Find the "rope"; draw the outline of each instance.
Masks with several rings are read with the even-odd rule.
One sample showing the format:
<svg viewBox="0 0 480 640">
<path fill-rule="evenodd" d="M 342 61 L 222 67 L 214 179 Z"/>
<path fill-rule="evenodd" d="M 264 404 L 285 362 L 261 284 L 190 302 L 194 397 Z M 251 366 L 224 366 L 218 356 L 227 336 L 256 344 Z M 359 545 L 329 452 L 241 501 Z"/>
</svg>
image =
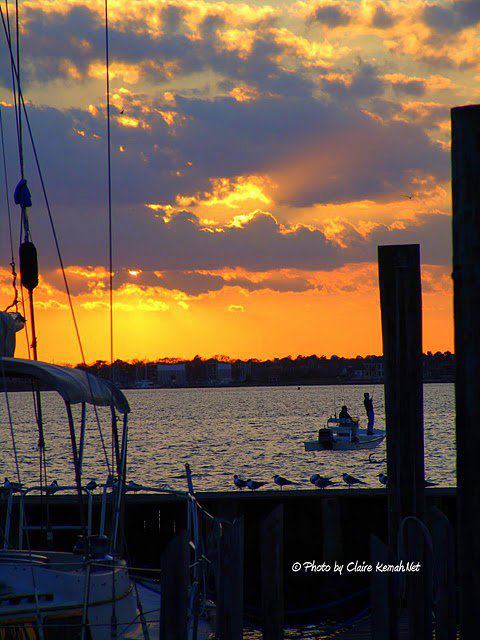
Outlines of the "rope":
<svg viewBox="0 0 480 640">
<path fill-rule="evenodd" d="M 18 92 L 19 96 L 21 92 L 21 84 L 20 75 L 21 71 L 20 60 L 20 37 L 19 14 L 19 4 L 18 0 L 15 0 L 16 22 L 16 65 L 17 69 L 16 78 Z M 24 165 L 23 142 L 22 119 L 20 104 L 18 102 L 18 132 L 19 154 L 20 168 L 21 178 L 24 179 Z"/>
<path fill-rule="evenodd" d="M 19 111 L 19 104 L 17 98 L 17 91 L 15 75 L 14 70 L 11 64 L 11 74 L 12 92 L 14 104 L 16 127 L 17 142 L 19 155 L 19 159 L 23 158 L 22 148 L 20 134 Z M 8 38 L 11 43 L 11 31 L 10 20 L 9 7 L 8 0 L 5 0 L 5 11 L 7 20 L 8 32 Z M 23 163 L 20 159 L 20 173 L 23 174 Z"/>
<path fill-rule="evenodd" d="M 86 359 L 69 285 L 53 216 L 40 163 L 38 154 L 28 113 L 21 88 L 22 87 L 18 87 L 18 95 L 19 109 L 22 107 L 33 152 L 38 175 L 52 233 L 66 293 L 82 362 L 86 367 Z M 12 43 L 10 35 L 10 30 L 6 23 L 4 13 L 0 4 L 0 14 L 7 43 L 9 49 L 12 72 L 18 81 L 18 70 L 15 64 L 12 48 Z M 94 406 L 94 411 L 103 451 L 109 473 L 111 473 L 111 469 L 96 406 Z M 23 311 L 25 309 L 22 286 L 21 293 Z M 93 395 L 90 379 L 87 378 L 91 394 Z"/>
<path fill-rule="evenodd" d="M 8 177 L 8 173 L 6 159 L 5 145 L 3 121 L 3 117 L 1 105 L 0 106 L 0 130 L 2 153 L 3 170 L 4 174 L 5 196 L 8 220 L 9 237 L 10 245 L 11 261 L 10 263 L 12 275 L 12 284 L 14 292 L 14 297 L 12 303 L 6 307 L 5 312 L 14 307 L 17 312 L 18 310 L 18 289 L 16 283 L 17 277 L 14 253 L 10 201 L 9 194 Z"/>
<path fill-rule="evenodd" d="M 6 381 L 5 366 L 4 368 L 3 359 L 1 359 L 2 376 L 3 380 L 6 403 L 8 417 L 16 468 L 17 480 L 21 487 L 21 481 L 20 466 L 19 466 L 14 427 L 10 404 Z M 43 627 L 39 598 L 35 575 L 35 571 L 32 560 L 32 553 L 30 545 L 29 534 L 27 528 L 27 542 L 31 565 L 30 566 L 34 593 L 35 609 L 37 626 L 40 640 L 44 640 Z M 23 519 L 26 521 L 25 513 L 23 513 Z M 22 522 L 19 526 L 23 526 Z"/>
<path fill-rule="evenodd" d="M 433 541 L 429 530 L 422 520 L 415 516 L 406 516 L 400 523 L 399 528 L 397 546 L 397 553 L 399 560 L 406 556 L 408 561 L 408 550 L 405 541 L 405 531 L 407 523 L 411 522 L 419 527 L 426 543 L 430 556 L 432 564 L 432 570 L 433 604 L 436 605 L 436 594 L 438 590 L 438 568 L 436 565 L 436 561 L 433 546 Z M 403 592 L 406 588 L 406 574 L 401 574 L 401 583 L 403 580 Z"/>
<path fill-rule="evenodd" d="M 110 65 L 109 42 L 109 28 L 108 5 L 108 0 L 105 0 L 104 4 L 105 16 L 105 56 L 106 78 L 106 99 L 107 121 L 107 175 L 108 197 L 107 201 L 108 213 L 108 230 L 109 252 L 109 308 L 110 330 L 110 349 L 111 371 L 111 379 L 113 383 L 115 378 L 114 371 L 114 349 L 113 326 L 113 238 L 112 215 L 111 153 L 111 120 L 110 97 Z"/>
</svg>

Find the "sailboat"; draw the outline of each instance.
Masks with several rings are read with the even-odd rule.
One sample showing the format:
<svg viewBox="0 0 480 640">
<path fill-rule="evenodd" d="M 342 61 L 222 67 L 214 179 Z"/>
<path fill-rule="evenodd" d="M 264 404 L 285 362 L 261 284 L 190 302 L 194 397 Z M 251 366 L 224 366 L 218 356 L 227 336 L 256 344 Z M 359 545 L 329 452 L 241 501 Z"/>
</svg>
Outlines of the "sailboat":
<svg viewBox="0 0 480 640">
<path fill-rule="evenodd" d="M 35 321 L 34 292 L 39 280 L 37 252 L 31 238 L 28 211 L 33 203 L 24 172 L 21 126 L 23 117 L 28 130 L 69 300 L 71 300 L 57 238 L 20 83 L 19 60 L 14 58 L 9 18 L 0 6 L 1 16 L 10 57 L 16 122 L 20 156 L 21 178 L 15 190 L 14 199 L 21 211 L 20 275 L 22 296 L 18 296 L 13 243 L 11 247 L 14 300 L 0 315 L 0 390 L 3 394 L 14 456 L 16 479 L 6 479 L 0 487 L 0 500 L 5 506 L 5 517 L 0 529 L 0 640 L 51 640 L 55 639 L 96 640 L 126 640 L 160 638 L 159 616 L 162 599 L 160 584 L 150 585 L 146 612 L 146 583 L 134 580 L 125 559 L 124 520 L 125 493 L 133 486 L 125 481 L 130 407 L 125 395 L 112 381 L 98 378 L 84 369 L 54 365 L 38 360 Z M 31 430 L 38 432 L 39 485 L 24 486 L 17 452 L 15 424 L 10 406 L 11 385 L 19 379 L 31 386 L 35 417 Z M 45 439 L 43 427 L 42 394 L 45 389 L 56 392 L 63 401 L 65 409 L 64 429 L 58 426 L 57 435 L 68 441 L 73 463 L 74 480 L 70 486 L 60 486 L 56 480 L 48 483 Z M 88 405 L 94 408 L 101 434 L 97 408 L 108 408 L 114 455 L 109 475 L 104 483 L 83 482 L 82 472 Z M 28 496 L 35 493 L 45 500 L 52 500 L 63 491 L 76 494 L 78 506 L 78 522 L 32 524 L 29 519 Z M 194 562 L 197 579 L 191 586 L 190 598 L 198 611 L 199 560 L 198 524 L 189 545 L 195 550 Z M 188 639 L 199 640 L 208 636 L 210 626 L 195 615 L 188 619 Z M 27 330 L 29 325 L 31 342 L 27 336 L 30 359 L 15 358 L 16 332 Z M 59 529 L 77 535 L 71 550 L 55 549 L 54 533 Z M 101 491 L 100 523 L 95 531 L 93 520 L 93 493 L 96 489 Z M 46 544 L 32 548 L 33 531 L 45 534 Z M 193 492 L 184 492 L 189 506 L 193 504 Z M 189 511 L 189 522 L 199 516 L 196 509 Z M 23 300 L 24 290 L 28 295 L 28 315 Z M 75 328 L 79 337 L 74 311 L 71 305 Z M 144 488 L 134 483 L 134 491 Z M 10 225 L 10 208 L 7 200 Z"/>
<path fill-rule="evenodd" d="M 123 393 L 107 381 L 96 378 L 88 372 L 42 362 L 2 356 L 0 360 L 0 374 L 5 382 L 12 377 L 31 381 L 36 389 L 43 387 L 53 390 L 63 399 L 73 456 L 80 511 L 79 537 L 72 552 L 30 549 L 30 528 L 26 517 L 25 500 L 28 489 L 19 482 L 5 481 L 2 492 L 9 505 L 3 532 L 3 547 L 0 551 L 0 638 L 89 638 L 93 640 L 111 638 L 112 626 L 118 638 L 142 638 L 142 625 L 139 619 L 138 606 L 127 566 L 120 554 L 122 508 L 125 492 L 125 470 L 129 405 Z M 91 519 L 91 493 L 81 484 L 81 470 L 85 431 L 86 404 L 111 407 L 123 417 L 123 434 L 118 446 L 119 456 L 116 479 L 109 484 L 115 506 L 108 537 L 105 532 L 93 533 Z M 76 443 L 76 429 L 72 407 L 81 404 L 80 442 Z M 48 495 L 60 492 L 62 488 L 56 483 L 41 489 Z M 14 519 L 13 498 L 20 516 Z M 15 519 L 18 523 L 18 529 L 13 536 L 12 526 Z M 89 505 L 88 522 L 85 516 L 87 501 Z M 14 424 L 8 411 L 12 429 Z M 3 391 L 8 394 L 6 385 Z"/>
</svg>

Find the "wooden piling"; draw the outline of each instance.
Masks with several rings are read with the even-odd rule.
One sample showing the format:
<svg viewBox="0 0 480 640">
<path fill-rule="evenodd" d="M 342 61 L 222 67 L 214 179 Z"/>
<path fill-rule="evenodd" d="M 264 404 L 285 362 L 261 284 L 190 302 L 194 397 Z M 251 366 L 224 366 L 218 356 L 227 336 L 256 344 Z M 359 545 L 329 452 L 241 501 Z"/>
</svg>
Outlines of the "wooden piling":
<svg viewBox="0 0 480 640">
<path fill-rule="evenodd" d="M 453 215 L 453 263 L 456 377 L 455 385 L 456 407 L 457 484 L 458 508 L 458 546 L 459 592 L 461 632 L 463 640 L 478 638 L 478 620 L 480 609 L 480 484 L 478 476 L 478 454 L 480 446 L 480 251 L 480 105 L 452 108 L 452 193 Z"/>
<path fill-rule="evenodd" d="M 424 486 L 423 390 L 422 353 L 422 311 L 419 245 L 394 245 L 378 247 L 380 295 L 384 360 L 385 402 L 387 440 L 388 510 L 389 546 L 392 554 L 396 552 L 400 523 L 408 516 L 423 519 L 425 509 Z M 429 576 L 423 569 L 420 574 L 407 574 L 407 606 L 409 621 L 409 637 L 416 640 L 426 640 L 431 637 L 431 609 L 428 594 Z M 423 563 L 424 557 L 424 542 L 416 527 L 409 526 L 405 539 L 410 557 Z M 390 609 L 395 610 L 395 603 L 391 602 Z"/>
<path fill-rule="evenodd" d="M 217 598 L 216 603 L 216 640 L 243 640 L 243 600 L 244 582 L 243 578 L 244 564 L 244 525 L 243 518 L 237 518 L 231 523 L 222 524 L 218 531 L 218 551 L 216 585 Z"/>
<path fill-rule="evenodd" d="M 189 587 L 189 557 L 188 538 L 185 530 L 181 530 L 175 534 L 167 544 L 162 554 L 161 561 L 161 585 L 162 591 L 160 625 L 160 639 L 165 640 L 187 640 L 188 591 Z"/>
<path fill-rule="evenodd" d="M 434 609 L 436 626 L 436 640 L 455 640 L 457 636 L 456 615 L 455 555 L 455 540 L 453 528 L 447 517 L 436 506 L 428 510 L 428 520 L 433 546 L 436 589 Z"/>
<path fill-rule="evenodd" d="M 389 542 L 391 549 L 395 550 L 399 524 L 405 516 L 424 517 L 424 459 L 423 414 L 422 345 L 422 316 L 419 245 L 393 245 L 378 247 L 380 293 L 384 360 L 385 402 L 387 438 L 388 503 L 389 515 Z"/>
<path fill-rule="evenodd" d="M 378 640 L 393 639 L 398 637 L 398 622 L 394 606 L 395 600 L 395 575 L 389 572 L 380 572 L 374 571 L 371 577 L 370 590 L 371 614 L 371 640 Z M 389 564 L 393 560 L 392 555 L 388 547 L 380 539 L 373 535 L 370 536 L 370 557 L 371 563 L 375 568 L 377 563 Z"/>
<path fill-rule="evenodd" d="M 261 519 L 260 526 L 261 572 L 262 612 L 262 634 L 263 640 L 284 640 L 284 600 L 283 567 L 284 525 L 284 509 L 283 504 L 279 504 L 267 510 Z"/>
</svg>

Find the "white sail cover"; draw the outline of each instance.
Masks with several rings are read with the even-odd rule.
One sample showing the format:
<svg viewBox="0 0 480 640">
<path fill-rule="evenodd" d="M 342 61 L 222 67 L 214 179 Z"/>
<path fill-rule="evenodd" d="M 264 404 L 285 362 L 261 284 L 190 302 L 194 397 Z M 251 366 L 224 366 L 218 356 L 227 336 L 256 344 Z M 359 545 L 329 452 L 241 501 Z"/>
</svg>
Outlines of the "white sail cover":
<svg viewBox="0 0 480 640">
<path fill-rule="evenodd" d="M 65 401 L 72 404 L 87 403 L 99 406 L 114 406 L 120 413 L 124 414 L 130 411 L 128 402 L 121 390 L 109 381 L 97 377 L 83 370 L 55 365 L 48 363 L 17 358 L 0 357 L 0 388 L 2 377 L 18 377 L 36 380 L 49 388 L 57 391 Z"/>
<path fill-rule="evenodd" d="M 15 347 L 16 341 L 15 334 L 24 327 L 24 322 L 19 313 L 13 312 L 8 312 L 0 311 L 0 356 L 5 356 L 10 357 L 14 356 Z"/>
</svg>

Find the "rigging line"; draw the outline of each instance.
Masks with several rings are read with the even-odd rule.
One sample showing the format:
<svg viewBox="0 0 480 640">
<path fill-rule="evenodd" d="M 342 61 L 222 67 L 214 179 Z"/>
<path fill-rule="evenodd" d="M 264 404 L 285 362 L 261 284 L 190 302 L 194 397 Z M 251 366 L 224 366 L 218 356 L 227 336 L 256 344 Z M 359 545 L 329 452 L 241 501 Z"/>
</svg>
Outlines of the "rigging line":
<svg viewBox="0 0 480 640">
<path fill-rule="evenodd" d="M 18 0 L 15 0 L 16 20 L 15 19 L 16 31 L 16 62 L 17 70 L 16 77 L 18 93 L 19 95 L 21 92 L 21 77 L 20 54 L 20 33 L 19 10 L 19 4 Z M 24 164 L 23 145 L 22 116 L 20 102 L 18 105 L 18 127 L 19 149 L 19 155 L 21 174 L 21 178 L 24 179 Z"/>
<path fill-rule="evenodd" d="M 113 384 L 115 381 L 114 352 L 114 328 L 113 305 L 113 241 L 112 206 L 111 152 L 111 120 L 110 97 L 110 60 L 109 37 L 109 23 L 108 0 L 104 0 L 105 22 L 105 53 L 106 87 L 107 137 L 107 193 L 108 227 L 109 273 L 109 319 L 110 341 L 110 379 Z M 111 439 L 112 441 L 112 459 L 111 464 L 114 469 L 114 424 L 112 423 Z"/>
<path fill-rule="evenodd" d="M 44 640 L 43 627 L 43 621 L 40 606 L 35 570 L 32 559 L 32 552 L 30 542 L 30 538 L 26 520 L 26 514 L 24 510 L 22 517 L 23 521 L 19 524 L 21 528 L 25 522 L 25 527 L 30 563 L 30 567 L 33 586 L 36 618 L 39 640 Z M 0 358 L 5 396 L 9 424 L 16 467 L 17 479 L 21 488 L 21 481 L 20 468 L 18 460 L 18 455 L 16 446 L 15 433 L 9 398 L 7 386 L 5 369 L 3 359 Z"/>
<path fill-rule="evenodd" d="M 21 151 L 20 133 L 19 118 L 18 120 L 19 111 L 19 107 L 17 97 L 16 83 L 14 70 L 12 64 L 10 64 L 12 92 L 14 102 L 14 106 L 16 126 L 17 143 L 19 155 L 20 160 L 22 149 Z M 11 32 L 10 17 L 8 0 L 5 0 L 5 11 L 7 20 L 8 34 L 8 39 L 11 43 Z M 23 166 L 20 161 L 20 173 L 23 174 Z"/>
<path fill-rule="evenodd" d="M 18 100 L 23 110 L 31 144 L 34 155 L 35 163 L 40 182 L 54 241 L 57 255 L 61 269 L 64 284 L 67 295 L 69 306 L 82 361 L 86 367 L 86 360 L 72 298 L 57 234 L 43 175 L 26 105 L 23 97 L 23 93 L 18 86 Z M 18 75 L 13 55 L 11 38 L 6 24 L 3 10 L 0 3 L 0 15 L 10 55 L 12 71 L 16 77 Z M 105 444 L 98 414 L 97 408 L 94 404 L 94 410 L 98 429 L 107 466 L 108 472 L 111 473 L 111 469 Z M 23 288 L 21 286 L 23 311 L 25 316 L 25 307 L 23 295 Z M 90 392 L 93 398 L 93 393 L 90 380 L 87 375 Z M 28 341 L 29 357 L 30 359 L 30 346 Z"/>
<path fill-rule="evenodd" d="M 114 350 L 113 327 L 113 240 L 112 217 L 112 191 L 111 168 L 111 120 L 110 97 L 110 63 L 109 40 L 109 29 L 108 0 L 105 0 L 104 4 L 105 16 L 105 56 L 106 78 L 106 102 L 107 124 L 107 163 L 108 209 L 108 229 L 109 251 L 109 297 L 110 329 L 110 341 L 111 381 L 114 382 Z"/>
<path fill-rule="evenodd" d="M 3 112 L 0 104 L 0 132 L 2 152 L 2 156 L 5 191 L 5 197 L 8 219 L 9 239 L 10 243 L 11 261 L 10 263 L 12 275 L 12 285 L 14 292 L 14 297 L 12 303 L 4 310 L 7 311 L 13 307 L 18 311 L 18 290 L 16 282 L 17 281 L 17 277 L 14 252 L 10 202 L 8 180 L 8 173 L 6 160 L 5 143 L 3 120 Z"/>
<path fill-rule="evenodd" d="M 2 371 L 3 385 L 4 389 L 5 399 L 9 423 L 11 439 L 12 439 L 12 446 L 14 454 L 15 465 L 16 469 L 17 480 L 20 486 L 21 484 L 21 477 L 18 457 L 18 453 L 17 449 L 14 429 L 10 403 L 6 379 L 5 368 L 2 359 L 2 365 L 1 363 Z"/>
<path fill-rule="evenodd" d="M 23 110 L 36 165 L 37 170 L 45 203 L 52 232 L 57 255 L 62 272 L 63 280 L 69 303 L 79 348 L 83 363 L 85 363 L 85 358 L 83 346 L 81 339 L 71 296 L 70 288 L 67 279 L 62 255 L 50 205 L 35 143 L 31 126 L 22 91 L 19 85 L 18 90 L 19 102 Z M 4 30 L 9 50 L 14 73 L 18 80 L 18 73 L 13 56 L 12 48 L 12 44 L 5 21 L 4 13 L 0 4 L 0 12 Z"/>
</svg>

